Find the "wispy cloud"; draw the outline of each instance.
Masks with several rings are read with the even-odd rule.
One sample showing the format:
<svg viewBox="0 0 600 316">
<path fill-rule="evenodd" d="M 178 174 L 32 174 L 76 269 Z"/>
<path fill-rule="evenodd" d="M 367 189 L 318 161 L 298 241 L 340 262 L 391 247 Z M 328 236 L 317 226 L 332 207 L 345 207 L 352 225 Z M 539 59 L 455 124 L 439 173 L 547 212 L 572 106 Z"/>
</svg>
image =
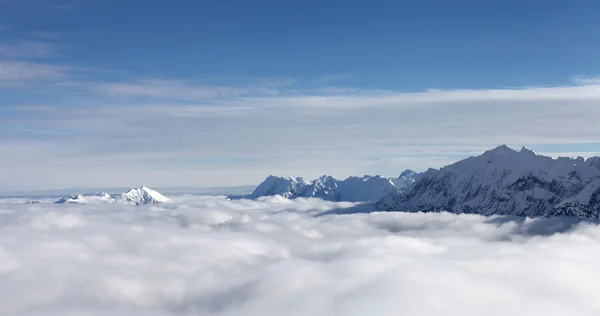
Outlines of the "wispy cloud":
<svg viewBox="0 0 600 316">
<path fill-rule="evenodd" d="M 64 4 L 51 4 L 53 5 L 49 5 L 49 7 L 54 9 L 61 10 L 66 10 L 64 11 L 70 10 L 74 10 L 75 8 L 75 6 Z"/>
<path fill-rule="evenodd" d="M 0 81 L 4 81 L 4 84 L 14 81 L 18 82 L 25 81 L 43 81 L 63 79 L 69 76 L 70 69 L 68 67 L 51 65 L 42 63 L 17 61 L 0 61 Z"/>
<path fill-rule="evenodd" d="M 11 115 L 0 115 L 0 126 L 23 127 L 0 134 L 0 170 L 11 178 L 10 186 L 28 187 L 33 183 L 41 187 L 64 186 L 120 186 L 125 181 L 148 182 L 158 178 L 161 186 L 224 186 L 256 183 L 270 173 L 315 177 L 328 173 L 338 177 L 368 173 L 396 175 L 405 168 L 424 169 L 441 165 L 503 143 L 514 145 L 577 143 L 596 142 L 600 133 L 600 124 L 590 124 L 590 117 L 600 117 L 600 87 L 595 80 L 582 80 L 578 85 L 498 89 L 432 90 L 412 93 L 384 90 L 368 90 L 325 84 L 312 87 L 292 78 L 272 78 L 199 80 L 131 78 L 125 73 L 103 73 L 100 77 L 94 69 L 85 70 L 37 59 L 50 57 L 55 53 L 54 45 L 34 42 L 15 42 L 0 47 L 0 86 L 26 88 L 21 95 L 25 99 L 35 93 L 44 93 L 45 102 L 5 104 Z M 221 160 L 219 169 L 210 163 L 197 163 Z M 586 151 L 575 148 L 567 152 Z M 14 89 L 11 94 L 18 94 L 20 90 Z"/>
<path fill-rule="evenodd" d="M 600 76 L 575 76 L 571 78 L 573 82 L 579 85 L 600 85 Z"/>
<path fill-rule="evenodd" d="M 99 185 L 114 186 L 127 179 L 161 179 L 161 186 L 220 186 L 257 183 L 270 173 L 316 177 L 326 173 L 339 177 L 367 173 L 396 175 L 405 168 L 423 170 L 429 167 L 439 167 L 449 162 L 481 152 L 488 148 L 504 143 L 518 147 L 523 145 L 597 142 L 600 125 L 590 123 L 590 117 L 600 117 L 599 97 L 597 86 L 575 86 L 502 90 L 473 90 L 433 91 L 417 93 L 371 92 L 325 95 L 287 95 L 285 89 L 277 90 L 275 94 L 256 96 L 252 89 L 197 90 L 197 86 L 178 82 L 146 81 L 132 85 L 118 86 L 126 96 L 145 96 L 145 101 L 115 98 L 114 93 L 79 94 L 77 103 L 13 108 L 16 114 L 0 118 L 0 125 L 26 125 L 39 130 L 72 130 L 72 135 L 56 135 L 55 140 L 39 140 L 22 134 L 18 144 L 0 141 L 10 154 L 0 155 L 0 165 L 11 166 L 5 173 L 12 174 L 33 173 L 38 185 Z M 212 161 L 223 158 L 222 168 L 215 169 L 214 165 L 190 163 L 194 161 Z M 232 163 L 226 157 L 244 159 L 245 163 Z M 33 180 L 23 176 L 20 181 L 23 186 Z M 82 95 L 90 99 L 82 102 Z"/>
<path fill-rule="evenodd" d="M 353 78 L 353 75 L 349 74 L 341 73 L 343 74 L 329 74 L 321 75 L 317 80 L 318 83 L 328 83 L 342 81 Z"/>
<path fill-rule="evenodd" d="M 106 82 L 92 83 L 88 86 L 92 92 L 111 97 L 140 97 L 173 100 L 184 100 L 199 101 L 209 99 L 227 98 L 254 95 L 273 95 L 279 93 L 272 84 L 262 85 L 263 84 L 240 86 L 214 86 L 190 84 L 183 81 L 171 80 L 143 79 L 130 82 Z"/>
<path fill-rule="evenodd" d="M 11 28 L 8 26 L 4 25 L 0 25 L 0 32 L 3 31 L 8 30 Z"/>
<path fill-rule="evenodd" d="M 25 59 L 37 59 L 41 58 L 54 57 L 59 55 L 57 52 L 53 43 L 39 41 L 21 40 L 19 41 L 15 41 L 0 43 L 0 57 L 8 58 Z"/>
</svg>

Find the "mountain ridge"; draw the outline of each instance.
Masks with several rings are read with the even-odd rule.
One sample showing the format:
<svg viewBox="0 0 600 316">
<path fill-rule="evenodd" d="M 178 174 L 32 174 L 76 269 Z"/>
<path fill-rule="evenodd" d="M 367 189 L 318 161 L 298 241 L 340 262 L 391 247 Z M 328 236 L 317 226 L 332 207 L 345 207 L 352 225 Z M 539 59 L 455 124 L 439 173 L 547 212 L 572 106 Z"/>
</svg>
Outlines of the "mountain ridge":
<svg viewBox="0 0 600 316">
<path fill-rule="evenodd" d="M 306 198 L 319 198 L 330 201 L 362 202 L 367 201 L 376 201 L 392 190 L 404 190 L 410 186 L 415 181 L 413 177 L 403 176 L 396 178 L 389 178 L 378 175 L 374 176 L 366 175 L 361 177 L 353 176 L 347 178 L 343 180 L 339 180 L 327 175 L 324 175 L 314 180 L 309 181 L 301 177 L 277 176 L 270 175 L 263 182 L 256 187 L 252 194 L 241 196 L 229 196 L 230 199 L 238 199 L 242 198 L 251 199 L 256 199 L 260 197 L 278 195 L 291 199 L 303 197 Z M 412 171 L 405 173 L 413 176 L 418 174 Z"/>
<path fill-rule="evenodd" d="M 525 147 L 517 152 L 504 144 L 485 152 L 481 155 L 464 159 L 439 169 L 428 169 L 410 189 L 403 192 L 391 192 L 376 203 L 376 211 L 392 211 L 425 212 L 446 211 L 454 213 L 475 213 L 485 215 L 550 216 L 565 215 L 583 218 L 597 218 L 600 214 L 600 164 L 597 157 L 586 159 L 561 157 L 556 159 L 538 154 Z"/>
<path fill-rule="evenodd" d="M 84 204 L 107 203 L 123 203 L 139 205 L 144 204 L 151 204 L 168 203 L 170 200 L 158 192 L 144 186 L 137 188 L 133 188 L 123 193 L 115 194 L 111 195 L 104 192 L 86 196 L 81 194 L 75 195 L 71 195 L 61 198 L 53 203 L 55 204 Z"/>
</svg>

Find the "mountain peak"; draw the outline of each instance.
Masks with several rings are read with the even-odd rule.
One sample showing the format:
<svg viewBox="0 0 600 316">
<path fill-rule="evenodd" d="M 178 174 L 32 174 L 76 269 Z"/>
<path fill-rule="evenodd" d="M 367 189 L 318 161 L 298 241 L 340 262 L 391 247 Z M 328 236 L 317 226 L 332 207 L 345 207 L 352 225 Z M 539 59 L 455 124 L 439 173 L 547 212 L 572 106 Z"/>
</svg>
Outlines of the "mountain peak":
<svg viewBox="0 0 600 316">
<path fill-rule="evenodd" d="M 409 190 L 402 194 L 393 192 L 377 203 L 377 209 L 381 211 L 399 210 L 410 211 L 438 211 L 442 210 L 457 213 L 475 213 L 490 215 L 544 216 L 558 212 L 565 212 L 560 214 L 575 214 L 581 216 L 600 217 L 600 204 L 595 197 L 600 193 L 600 170 L 597 169 L 599 160 L 590 159 L 584 164 L 582 159 L 577 160 L 569 157 L 555 159 L 537 154 L 524 146 L 520 151 L 516 151 L 505 145 L 501 145 L 484 153 L 480 156 L 468 158 L 442 168 L 438 171 L 427 172 Z"/>
<path fill-rule="evenodd" d="M 523 146 L 520 151 L 520 153 L 525 154 L 527 154 L 537 156 L 537 154 L 532 150 L 524 146 Z"/>
<path fill-rule="evenodd" d="M 309 181 L 299 177 L 295 178 L 302 181 L 293 181 L 283 178 L 269 177 L 258 186 L 248 198 L 256 198 L 264 196 L 280 195 L 287 198 L 319 198 L 330 201 L 362 202 L 369 201 L 375 201 L 381 198 L 391 191 L 402 190 L 408 189 L 415 181 L 413 177 L 395 178 L 388 178 L 380 175 L 372 176 L 366 175 L 361 177 L 351 176 L 344 180 L 338 180 L 329 175 L 324 175 L 314 180 Z"/>
<path fill-rule="evenodd" d="M 400 178 L 405 177 L 412 177 L 416 175 L 417 173 L 414 171 L 410 169 L 407 169 L 400 174 Z"/>
<path fill-rule="evenodd" d="M 80 195 L 72 195 L 62 198 L 55 202 L 55 204 L 69 204 L 74 203 L 79 204 L 102 203 L 117 203 L 121 202 L 134 203 L 138 205 L 143 204 L 152 204 L 169 202 L 170 200 L 159 193 L 145 186 L 142 186 L 138 188 L 133 188 L 124 193 L 113 195 L 104 192 L 88 196 Z"/>
<path fill-rule="evenodd" d="M 152 204 L 165 203 L 171 201 L 158 192 L 144 186 L 142 186 L 138 188 L 133 188 L 126 192 L 120 195 L 120 198 L 129 202 L 133 202 L 137 204 Z"/>
<path fill-rule="evenodd" d="M 501 144 L 503 145 L 498 146 L 493 149 L 487 151 L 484 153 L 512 153 L 516 152 L 516 151 L 505 144 Z"/>
</svg>

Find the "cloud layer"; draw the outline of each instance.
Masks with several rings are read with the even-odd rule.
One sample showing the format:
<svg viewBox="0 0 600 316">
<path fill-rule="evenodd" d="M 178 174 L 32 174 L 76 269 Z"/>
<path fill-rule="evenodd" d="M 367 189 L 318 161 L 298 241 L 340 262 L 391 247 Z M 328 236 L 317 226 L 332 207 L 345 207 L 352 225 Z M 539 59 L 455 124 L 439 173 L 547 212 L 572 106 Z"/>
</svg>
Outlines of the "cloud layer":
<svg viewBox="0 0 600 316">
<path fill-rule="evenodd" d="M 299 199 L 292 201 L 275 197 L 252 201 L 229 201 L 216 197 L 190 197 L 178 197 L 176 203 L 160 206 L 81 205 L 10 204 L 14 199 L 0 205 L 0 314 L 13 315 L 282 315 L 495 315 L 518 314 L 569 315 L 597 315 L 600 309 L 595 293 L 600 289 L 595 277 L 600 256 L 600 228 L 595 224 L 563 219 L 488 218 L 474 215 L 387 213 L 337 215 L 324 213 L 364 212 L 369 206 Z"/>
<path fill-rule="evenodd" d="M 19 179 L 10 186 L 26 187 L 35 184 L 42 187 L 89 186 L 224 186 L 257 183 L 270 174 L 316 177 L 326 173 L 339 177 L 368 173 L 395 176 L 405 168 L 424 169 L 443 165 L 504 143 L 535 148 L 538 144 L 583 143 L 578 152 L 597 151 L 597 136 L 600 132 L 599 124 L 590 124 L 590 117 L 600 116 L 598 85 L 585 86 L 504 90 L 434 91 L 419 93 L 377 92 L 347 92 L 322 95 L 314 91 L 309 94 L 297 94 L 284 89 L 263 87 L 213 88 L 161 81 L 144 81 L 132 85 L 78 85 L 79 95 L 85 98 L 77 105 L 28 104 L 5 108 L 12 114 L 0 117 L 0 125 L 5 130 L 0 136 L 1 165 L 7 167 L 3 175 Z M 40 69 L 36 76 L 56 74 L 53 69 Z M 109 89 L 92 102 L 86 96 L 99 93 Z M 139 96 L 162 99 L 140 103 Z M 200 98 L 190 103 L 174 100 L 180 98 Z"/>
<path fill-rule="evenodd" d="M 126 69 L 99 69 L 84 63 L 67 63 L 68 55 L 59 48 L 69 47 L 57 36 L 44 39 L 17 38 L 0 42 L 0 91 L 4 98 L 0 102 L 0 190 L 26 190 L 73 187 L 172 186 L 227 186 L 257 184 L 269 174 L 282 174 L 312 178 L 327 174 L 340 178 L 352 175 L 373 174 L 396 176 L 406 168 L 421 170 L 444 165 L 504 143 L 515 146 L 544 147 L 544 152 L 557 156 L 560 152 L 549 150 L 549 144 L 581 144 L 563 153 L 587 155 L 598 152 L 600 127 L 589 120 L 600 115 L 600 87 L 595 77 L 575 77 L 572 85 L 494 89 L 454 89 L 413 92 L 358 88 L 347 83 L 355 76 L 348 74 L 332 74 L 302 81 L 294 78 L 165 78 L 137 77 L 128 73 Z"/>
</svg>

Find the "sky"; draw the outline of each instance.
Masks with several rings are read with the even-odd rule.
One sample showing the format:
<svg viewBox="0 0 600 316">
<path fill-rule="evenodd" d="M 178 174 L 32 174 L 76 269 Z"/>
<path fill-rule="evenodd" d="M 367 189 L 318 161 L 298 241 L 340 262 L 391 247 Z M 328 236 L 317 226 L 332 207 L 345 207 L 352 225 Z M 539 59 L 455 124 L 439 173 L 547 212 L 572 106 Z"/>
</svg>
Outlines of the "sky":
<svg viewBox="0 0 600 316">
<path fill-rule="evenodd" d="M 407 167 L 419 171 L 438 167 L 502 144 L 528 147 L 540 153 L 556 156 L 600 156 L 600 76 L 600 45 L 594 40 L 600 27 L 600 4 L 596 1 L 467 1 L 234 1 L 196 1 L 0 0 L 0 191 L 77 187 L 172 186 L 212 187 L 257 184 L 269 174 L 312 177 L 328 174 L 338 177 L 366 174 L 396 176 Z"/>
<path fill-rule="evenodd" d="M 366 207 L 349 203 L 334 203 L 316 199 L 286 199 L 279 196 L 250 200 L 226 200 L 221 197 L 179 196 L 170 204 L 133 206 L 116 204 L 60 205 L 48 204 L 13 204 L 14 200 L 0 199 L 0 314 L 29 316 L 96 315 L 208 315 L 231 316 L 288 315 L 292 316 L 427 315 L 495 316 L 514 315 L 598 315 L 600 308 L 597 296 L 599 290 L 600 228 L 597 222 L 582 222 L 566 217 L 543 218 L 489 217 L 471 214 L 390 212 L 335 215 Z"/>
</svg>

